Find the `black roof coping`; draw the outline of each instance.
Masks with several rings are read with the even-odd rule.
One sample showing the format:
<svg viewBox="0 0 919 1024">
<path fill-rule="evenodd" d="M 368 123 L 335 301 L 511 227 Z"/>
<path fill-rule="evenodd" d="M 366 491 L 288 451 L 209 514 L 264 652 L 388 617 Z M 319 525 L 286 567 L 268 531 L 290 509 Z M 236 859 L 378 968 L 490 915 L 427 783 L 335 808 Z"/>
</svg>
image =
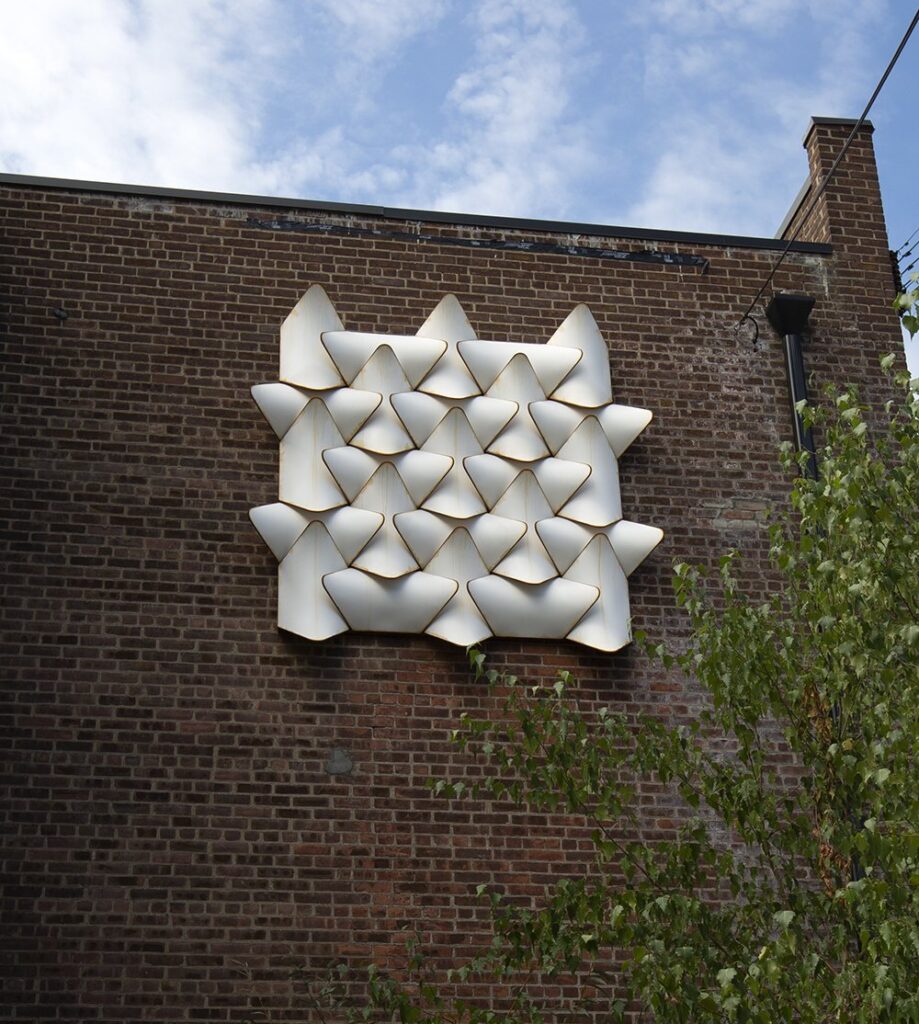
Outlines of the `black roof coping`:
<svg viewBox="0 0 919 1024">
<path fill-rule="evenodd" d="M 825 117 L 816 116 L 811 118 L 809 124 L 802 141 L 802 145 L 806 146 L 809 137 L 815 126 L 821 125 L 853 128 L 858 123 L 858 119 Z M 860 131 L 865 131 L 869 133 L 874 133 L 874 128 L 873 123 L 869 120 L 865 120 L 862 124 Z"/>
<path fill-rule="evenodd" d="M 812 181 L 809 175 L 799 190 L 781 223 L 775 235 L 776 239 L 782 239 L 786 231 L 794 217 L 797 213 L 811 189 Z"/>
<path fill-rule="evenodd" d="M 649 241 L 682 242 L 698 245 L 772 250 L 781 251 L 786 245 L 780 240 L 771 238 L 646 229 L 585 223 L 465 214 L 301 199 L 214 192 L 209 191 L 53 178 L 0 172 L 0 184 L 16 185 L 32 188 L 186 200 L 227 205 L 241 205 L 317 211 L 387 218 L 393 220 L 436 223 L 551 233 L 573 234 Z M 832 246 L 824 243 L 796 242 L 790 252 L 826 255 L 832 253 Z"/>
</svg>

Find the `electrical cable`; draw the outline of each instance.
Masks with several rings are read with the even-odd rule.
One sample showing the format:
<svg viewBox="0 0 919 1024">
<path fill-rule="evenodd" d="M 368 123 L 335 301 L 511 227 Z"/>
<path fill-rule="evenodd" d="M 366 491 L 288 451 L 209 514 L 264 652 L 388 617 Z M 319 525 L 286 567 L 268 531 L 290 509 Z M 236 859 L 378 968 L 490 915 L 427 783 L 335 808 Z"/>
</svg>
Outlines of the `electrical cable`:
<svg viewBox="0 0 919 1024">
<path fill-rule="evenodd" d="M 912 240 L 919 232 L 919 225 L 904 242 L 896 251 L 898 255 Z"/>
<path fill-rule="evenodd" d="M 797 238 L 801 230 L 816 207 L 817 203 L 831 180 L 837 168 L 844 157 L 856 134 L 866 119 L 876 99 L 897 62 L 919 19 L 919 8 L 917 8 L 911 21 L 897 48 L 875 88 L 864 110 L 852 129 L 842 148 L 838 154 L 785 247 L 771 269 L 769 274 L 750 304 L 735 326 L 736 331 L 747 319 L 751 319 L 750 314 L 772 280 Z"/>
</svg>

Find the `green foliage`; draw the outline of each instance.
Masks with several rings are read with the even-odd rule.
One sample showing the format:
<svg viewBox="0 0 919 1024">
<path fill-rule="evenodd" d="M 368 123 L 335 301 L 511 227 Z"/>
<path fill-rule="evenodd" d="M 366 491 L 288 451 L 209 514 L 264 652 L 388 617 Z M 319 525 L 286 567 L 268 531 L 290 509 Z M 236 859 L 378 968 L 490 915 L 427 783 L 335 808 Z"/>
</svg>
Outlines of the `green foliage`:
<svg viewBox="0 0 919 1024">
<path fill-rule="evenodd" d="M 901 318 L 901 322 L 911 337 L 919 333 L 919 284 L 919 273 L 912 273 L 907 287 L 912 286 L 912 290 L 899 293 L 894 301 L 894 306 Z"/>
<path fill-rule="evenodd" d="M 715 581 L 685 563 L 675 566 L 677 599 L 691 621 L 690 641 L 677 652 L 647 644 L 666 672 L 691 676 L 706 696 L 706 712 L 687 724 L 581 708 L 576 683 L 564 672 L 551 687 L 530 687 L 489 667 L 480 651 L 469 653 L 475 674 L 503 696 L 505 714 L 490 721 L 464 717 L 453 738 L 457 745 L 485 759 L 489 769 L 475 785 L 437 779 L 432 791 L 452 801 L 481 796 L 509 800 L 531 811 L 573 815 L 589 823 L 593 862 L 580 877 L 558 879 L 535 910 L 479 887 L 492 912 L 493 942 L 480 956 L 438 979 L 414 951 L 405 982 L 373 972 L 368 1003 L 357 1019 L 481 1024 L 555 1019 L 557 1008 L 531 1002 L 534 981 L 578 977 L 600 1019 L 623 1021 L 631 1001 L 662 1022 L 919 1022 L 919 851 L 915 752 L 919 729 L 919 547 L 916 530 L 919 495 L 919 391 L 900 376 L 903 404 L 888 407 L 887 428 L 875 438 L 853 390 L 832 396 L 823 412 L 804 411 L 824 432 L 819 482 L 797 476 L 788 508 L 771 528 L 771 561 L 782 586 L 769 600 L 747 598 L 737 580 L 734 554 L 723 558 Z M 679 834 L 665 841 L 642 842 L 641 788 L 650 782 L 672 788 L 687 808 Z M 509 1007 L 497 1014 L 443 997 L 445 983 L 499 982 L 511 995 Z M 786 448 L 783 463 L 792 472 L 801 460 Z"/>
</svg>

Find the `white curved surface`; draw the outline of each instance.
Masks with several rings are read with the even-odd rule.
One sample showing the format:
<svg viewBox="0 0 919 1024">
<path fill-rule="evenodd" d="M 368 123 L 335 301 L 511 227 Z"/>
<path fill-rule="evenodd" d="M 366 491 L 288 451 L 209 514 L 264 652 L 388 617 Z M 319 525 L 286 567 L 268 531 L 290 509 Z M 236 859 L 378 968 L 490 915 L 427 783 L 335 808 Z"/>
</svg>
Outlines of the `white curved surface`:
<svg viewBox="0 0 919 1024">
<path fill-rule="evenodd" d="M 465 469 L 487 507 L 491 510 L 520 473 L 520 464 L 496 455 L 488 454 L 468 456 L 464 462 Z"/>
<path fill-rule="evenodd" d="M 427 566 L 426 572 L 455 580 L 459 585 L 456 593 L 425 632 L 464 647 L 477 643 L 491 635 L 491 631 L 468 591 L 467 585 L 470 580 L 486 576 L 488 571 L 466 529 L 456 529 Z"/>
<path fill-rule="evenodd" d="M 343 445 L 344 441 L 322 400 L 313 397 L 280 442 L 279 473 L 279 496 L 281 500 L 311 511 L 320 511 L 346 504 L 345 496 L 339 488 L 322 457 L 324 450 Z"/>
<path fill-rule="evenodd" d="M 618 476 L 618 465 L 601 426 L 595 417 L 590 416 L 585 418 L 571 437 L 559 451 L 559 457 L 591 466 L 590 476 L 570 501 L 559 510 L 558 515 L 592 526 L 607 526 L 622 518 L 621 501 Z"/>
<path fill-rule="evenodd" d="M 605 536 L 599 535 L 593 538 L 565 575 L 566 580 L 595 587 L 599 590 L 598 600 L 568 634 L 569 639 L 593 648 L 609 652 L 616 651 L 631 641 L 628 589 L 626 576 Z"/>
<path fill-rule="evenodd" d="M 626 576 L 630 576 L 640 564 L 644 561 L 663 539 L 663 531 L 658 528 L 626 520 L 620 520 L 606 533 Z"/>
<path fill-rule="evenodd" d="M 328 449 L 323 452 L 323 458 L 335 480 L 349 501 L 353 501 L 376 471 L 381 463 L 381 458 L 361 449 L 348 445 Z"/>
<path fill-rule="evenodd" d="M 596 529 L 559 517 L 541 520 L 536 526 L 537 533 L 550 555 L 560 574 L 564 574 L 597 533 Z"/>
<path fill-rule="evenodd" d="M 371 631 L 417 633 L 423 632 L 459 588 L 456 581 L 421 572 L 411 573 L 398 579 L 385 579 L 350 568 L 324 576 L 323 585 L 351 629 Z"/>
<path fill-rule="evenodd" d="M 414 442 L 406 431 L 391 402 L 393 394 L 410 391 L 410 384 L 391 348 L 383 344 L 376 350 L 355 378 L 353 384 L 355 389 L 368 391 L 381 395 L 381 402 L 360 429 L 350 440 L 352 445 L 380 454 L 393 454 L 415 448 Z"/>
<path fill-rule="evenodd" d="M 469 582 L 469 591 L 492 631 L 496 636 L 560 639 L 566 636 L 578 621 L 599 598 L 599 589 L 573 581 L 557 578 L 542 584 L 530 585 L 494 576 L 489 576 Z"/>
<path fill-rule="evenodd" d="M 250 390 L 251 394 L 259 409 L 279 439 L 283 437 L 293 423 L 307 405 L 309 397 L 293 386 L 278 382 L 254 385 Z"/>
<path fill-rule="evenodd" d="M 300 300 L 281 328 L 281 382 L 254 386 L 253 397 L 280 440 L 280 502 L 250 510 L 253 523 L 279 561 L 279 626 L 313 640 L 350 628 L 427 633 L 463 647 L 492 635 L 568 638 L 601 650 L 613 651 L 629 640 L 627 577 L 663 538 L 660 529 L 622 520 L 617 459 L 651 421 L 650 411 L 611 404 L 608 350 L 587 306 L 578 305 L 545 344 L 479 341 L 455 295 L 445 296 L 414 336 L 385 336 L 345 330 L 323 289 L 314 285 Z"/>
<path fill-rule="evenodd" d="M 455 295 L 447 294 L 440 301 L 417 333 L 419 337 L 441 339 L 447 343 L 446 350 L 419 386 L 419 391 L 452 399 L 462 399 L 480 394 L 480 389 L 458 353 L 457 342 L 468 339 L 475 339 L 476 335 L 461 305 Z"/>
<path fill-rule="evenodd" d="M 489 571 L 508 553 L 527 531 L 526 523 L 486 513 L 467 520 L 440 515 L 422 510 L 417 510 L 395 515 L 395 526 L 423 569 L 454 530 L 462 528 L 469 533 L 484 563 Z"/>
<path fill-rule="evenodd" d="M 591 473 L 590 465 L 568 459 L 548 457 L 533 464 L 533 472 L 553 512 L 558 511 L 587 480 Z"/>
<path fill-rule="evenodd" d="M 392 460 L 405 486 L 416 505 L 420 505 L 430 496 L 432 491 L 439 490 L 455 469 L 454 460 L 448 455 L 433 451 L 415 450 L 393 456 Z"/>
<path fill-rule="evenodd" d="M 444 340 L 416 336 L 384 335 L 340 330 L 322 332 L 322 342 L 347 384 L 353 384 L 361 371 L 379 349 L 385 347 L 392 351 L 413 389 L 447 350 L 447 344 Z"/>
<path fill-rule="evenodd" d="M 578 350 L 546 345 L 482 340 L 469 340 L 458 343 L 459 353 L 482 390 L 487 392 L 508 364 L 518 356 L 527 359 L 544 392 L 548 394 L 560 384 L 582 357 L 582 353 Z"/>
<path fill-rule="evenodd" d="M 321 336 L 324 332 L 342 330 L 342 324 L 330 300 L 321 286 L 313 285 L 305 293 L 280 327 L 280 377 L 282 381 L 311 389 L 321 390 L 341 386 L 344 382 L 335 365 L 321 341 Z"/>
<path fill-rule="evenodd" d="M 652 414 L 649 410 L 612 404 L 599 409 L 576 408 L 553 400 L 533 401 L 528 409 L 552 453 L 557 453 L 587 416 L 595 417 L 600 424 L 615 455 L 619 458 L 647 426 L 651 422 Z"/>
<path fill-rule="evenodd" d="M 422 507 L 426 510 L 464 519 L 486 512 L 485 505 L 464 467 L 463 461 L 465 457 L 482 452 L 482 448 L 465 415 L 461 409 L 457 408 L 450 411 L 438 425 L 425 443 L 423 451 L 450 457 L 452 466 L 438 487 L 423 502 Z"/>
<path fill-rule="evenodd" d="M 415 505 L 394 467 L 388 463 L 383 463 L 354 501 L 353 507 L 381 513 L 384 517 L 383 524 L 352 564 L 356 568 L 387 578 L 396 578 L 419 569 L 418 564 L 405 544 L 395 526 L 393 519 L 396 514 L 414 509 Z"/>
<path fill-rule="evenodd" d="M 279 561 L 283 559 L 310 522 L 309 516 L 290 506 L 280 502 L 257 507 L 250 510 L 249 518 L 268 547 Z"/>
<path fill-rule="evenodd" d="M 577 305 L 548 341 L 546 345 L 577 349 L 582 353 L 582 357 L 563 381 L 554 390 L 549 389 L 551 398 L 581 406 L 594 408 L 612 403 L 612 396 L 609 357 L 607 346 L 588 307 L 584 303 Z"/>
<path fill-rule="evenodd" d="M 565 504 L 590 475 L 590 465 L 551 457 L 546 457 L 531 463 L 523 463 L 490 454 L 468 456 L 465 460 L 465 467 L 476 488 L 489 508 L 493 507 L 514 480 L 526 469 L 532 471 L 552 511 L 556 511 Z"/>
<path fill-rule="evenodd" d="M 518 409 L 505 428 L 487 448 L 488 452 L 521 461 L 532 461 L 550 455 L 539 430 L 529 411 L 529 404 L 544 398 L 544 392 L 529 362 L 521 355 L 516 355 L 508 363 L 489 389 L 488 397 L 517 401 Z"/>
<path fill-rule="evenodd" d="M 346 441 L 350 441 L 356 432 L 382 403 L 382 395 L 376 392 L 349 388 L 338 388 L 326 392 L 323 398 L 332 417 Z"/>
<path fill-rule="evenodd" d="M 345 569 L 345 564 L 323 523 L 314 522 L 310 524 L 285 558 L 280 563 L 278 573 L 278 627 L 312 640 L 322 640 L 347 630 L 347 623 L 327 594 L 322 582 L 324 575 Z"/>
<path fill-rule="evenodd" d="M 494 573 L 522 582 L 533 584 L 544 582 L 556 575 L 555 566 L 536 532 L 535 526 L 538 521 L 552 516 L 552 511 L 534 475 L 526 470 L 521 473 L 495 506 L 493 511 L 495 515 L 523 522 L 527 527 L 526 532 L 512 549 L 494 568 Z"/>
<path fill-rule="evenodd" d="M 482 447 L 486 447 L 506 425 L 517 411 L 519 403 L 490 397 L 480 396 L 464 399 L 449 399 L 416 391 L 393 395 L 391 400 L 396 411 L 415 443 L 422 447 L 434 430 L 454 407 L 463 411 Z"/>
</svg>

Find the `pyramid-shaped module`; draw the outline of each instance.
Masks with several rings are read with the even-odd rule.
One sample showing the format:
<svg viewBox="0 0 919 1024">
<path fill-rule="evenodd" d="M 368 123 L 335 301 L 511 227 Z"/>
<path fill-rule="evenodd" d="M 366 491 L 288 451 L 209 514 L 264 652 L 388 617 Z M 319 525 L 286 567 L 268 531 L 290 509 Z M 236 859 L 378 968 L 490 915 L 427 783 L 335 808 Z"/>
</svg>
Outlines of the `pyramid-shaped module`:
<svg viewBox="0 0 919 1024">
<path fill-rule="evenodd" d="M 279 501 L 253 509 L 250 518 L 279 562 L 279 626 L 314 641 L 350 629 L 424 632 L 463 647 L 492 635 L 567 638 L 603 650 L 616 650 L 629 638 L 627 578 L 663 537 L 658 529 L 622 519 L 617 460 L 650 422 L 650 411 L 612 404 L 607 348 L 589 308 L 578 305 L 545 344 L 479 340 L 455 295 L 444 296 L 414 335 L 383 335 L 346 330 L 323 288 L 312 286 L 281 327 L 281 381 L 253 386 L 252 395 L 280 442 Z"/>
</svg>

